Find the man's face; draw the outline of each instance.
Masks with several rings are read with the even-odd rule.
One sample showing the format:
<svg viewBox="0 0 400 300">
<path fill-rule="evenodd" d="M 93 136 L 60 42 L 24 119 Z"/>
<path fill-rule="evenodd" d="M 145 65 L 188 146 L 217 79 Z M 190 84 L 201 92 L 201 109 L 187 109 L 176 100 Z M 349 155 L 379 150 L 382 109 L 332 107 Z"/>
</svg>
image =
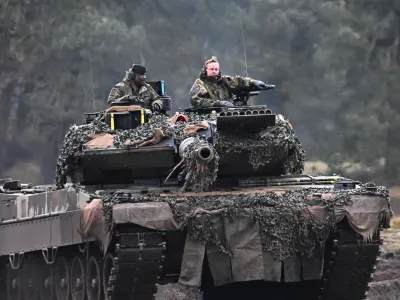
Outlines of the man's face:
<svg viewBox="0 0 400 300">
<path fill-rule="evenodd" d="M 215 62 L 212 62 L 207 65 L 206 73 L 207 71 L 207 76 L 217 76 L 219 72 L 219 63 Z"/>
<path fill-rule="evenodd" d="M 146 74 L 140 75 L 136 74 L 136 76 L 134 80 L 135 84 L 140 85 L 140 86 L 143 85 L 146 80 Z"/>
</svg>

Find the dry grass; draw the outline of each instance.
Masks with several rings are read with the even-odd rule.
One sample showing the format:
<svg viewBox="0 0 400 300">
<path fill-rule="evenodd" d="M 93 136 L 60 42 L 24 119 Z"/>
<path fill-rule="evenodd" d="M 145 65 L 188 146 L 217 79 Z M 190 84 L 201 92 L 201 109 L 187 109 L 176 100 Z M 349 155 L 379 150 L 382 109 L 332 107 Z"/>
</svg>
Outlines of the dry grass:
<svg viewBox="0 0 400 300">
<path fill-rule="evenodd" d="M 4 178 L 9 177 L 15 180 L 20 180 L 22 184 L 23 183 L 27 183 L 38 184 L 38 183 L 43 181 L 43 178 L 41 173 L 41 169 L 38 163 L 30 162 L 17 162 L 14 166 L 4 171 Z"/>
<path fill-rule="evenodd" d="M 400 186 L 392 186 L 391 188 L 390 186 L 389 193 L 391 198 L 400 198 Z"/>
<path fill-rule="evenodd" d="M 304 166 L 304 170 L 303 174 L 314 175 L 312 176 L 319 175 L 329 175 L 330 169 L 329 171 L 329 166 L 325 163 L 321 161 L 306 161 Z"/>
<path fill-rule="evenodd" d="M 400 229 L 400 217 L 393 217 L 391 221 L 390 225 L 392 229 Z"/>
</svg>

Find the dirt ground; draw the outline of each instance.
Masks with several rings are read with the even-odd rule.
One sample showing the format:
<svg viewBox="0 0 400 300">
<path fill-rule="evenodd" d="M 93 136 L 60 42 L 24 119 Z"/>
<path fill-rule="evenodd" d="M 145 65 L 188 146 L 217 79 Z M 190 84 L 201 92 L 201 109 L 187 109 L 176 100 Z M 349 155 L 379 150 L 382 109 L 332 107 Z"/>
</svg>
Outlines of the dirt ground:
<svg viewBox="0 0 400 300">
<path fill-rule="evenodd" d="M 392 208 L 396 215 L 400 215 L 400 186 L 394 186 L 389 189 L 390 193 L 391 202 Z"/>
<path fill-rule="evenodd" d="M 392 208 L 394 212 L 395 216 L 392 220 L 391 224 L 391 228 L 387 230 L 383 233 L 384 237 L 384 241 L 383 250 L 374 275 L 374 280 L 370 284 L 370 289 L 367 300 L 376 300 L 380 299 L 385 300 L 394 300 L 400 299 L 400 187 L 398 186 L 390 188 L 390 193 Z"/>
<path fill-rule="evenodd" d="M 384 243 L 382 249 L 382 253 L 375 272 L 373 282 L 370 283 L 370 290 L 367 299 L 370 300 L 396 300 L 400 299 L 400 217 L 397 217 L 392 220 L 391 228 L 387 230 L 383 233 L 384 239 Z"/>
</svg>

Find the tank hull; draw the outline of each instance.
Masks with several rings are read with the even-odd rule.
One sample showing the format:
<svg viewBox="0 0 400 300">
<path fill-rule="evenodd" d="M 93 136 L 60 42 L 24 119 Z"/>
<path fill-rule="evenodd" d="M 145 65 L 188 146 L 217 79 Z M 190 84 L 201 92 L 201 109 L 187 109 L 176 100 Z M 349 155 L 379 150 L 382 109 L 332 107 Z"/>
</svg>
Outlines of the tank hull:
<svg viewBox="0 0 400 300">
<path fill-rule="evenodd" d="M 102 201 L 95 201 L 102 195 L 116 194 L 118 188 L 98 191 L 95 197 L 92 193 L 94 186 L 80 190 L 70 187 L 60 190 L 42 190 L 0 194 L 2 221 L 0 225 L 0 262 L 2 299 L 14 300 L 43 299 L 153 299 L 159 284 L 174 283 L 197 287 L 202 290 L 204 299 L 242 298 L 257 289 L 268 295 L 278 295 L 280 299 L 364 299 L 380 252 L 381 239 L 380 230 L 387 228 L 390 215 L 390 205 L 385 198 L 374 195 L 354 196 L 354 205 L 345 210 L 325 244 L 311 258 L 291 257 L 281 261 L 272 260 L 256 241 L 259 233 L 250 217 L 235 221 L 230 225 L 241 227 L 242 234 L 229 234 L 229 223 L 223 234 L 236 255 L 229 257 L 209 245 L 190 239 L 187 227 L 181 225 L 165 202 L 137 202 L 127 201 L 112 205 L 112 230 L 107 230 L 105 225 L 106 215 Z M 233 191 L 216 191 L 200 193 L 178 193 L 178 187 L 160 191 L 160 197 L 174 196 L 184 199 L 191 197 L 204 197 L 209 193 L 239 198 L 262 190 L 282 192 L 309 188 L 310 184 L 304 184 L 298 177 L 297 184 L 270 186 L 243 187 Z M 365 213 L 362 207 L 368 207 L 368 213 L 376 216 L 369 223 L 373 233 L 366 240 L 360 233 L 361 224 L 353 217 Z M 333 190 L 333 184 L 326 183 L 330 178 L 314 179 L 314 188 L 320 188 L 323 196 L 329 186 Z M 118 192 L 125 197 L 143 194 L 138 187 L 126 187 Z M 274 182 L 274 178 L 270 178 L 269 185 Z M 386 218 L 381 217 L 386 212 Z"/>
</svg>

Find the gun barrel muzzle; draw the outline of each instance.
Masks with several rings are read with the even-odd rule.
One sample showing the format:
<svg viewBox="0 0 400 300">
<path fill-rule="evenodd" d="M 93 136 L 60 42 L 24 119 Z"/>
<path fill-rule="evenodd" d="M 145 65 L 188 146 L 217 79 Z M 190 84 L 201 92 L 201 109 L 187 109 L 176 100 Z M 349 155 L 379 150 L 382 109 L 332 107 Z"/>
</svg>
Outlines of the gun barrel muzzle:
<svg viewBox="0 0 400 300">
<path fill-rule="evenodd" d="M 200 148 L 195 150 L 196 155 L 198 158 L 206 163 L 209 163 L 214 157 L 214 150 L 207 146 L 204 146 Z"/>
<path fill-rule="evenodd" d="M 214 157 L 214 151 L 211 147 L 204 145 L 201 146 L 193 150 L 194 153 L 197 158 L 206 163 L 209 163 Z M 181 144 L 179 148 L 179 153 L 181 157 L 182 158 L 183 158 L 183 154 L 186 148 L 191 144 L 195 142 L 195 138 L 194 137 L 190 137 L 190 138 L 185 139 Z"/>
</svg>

